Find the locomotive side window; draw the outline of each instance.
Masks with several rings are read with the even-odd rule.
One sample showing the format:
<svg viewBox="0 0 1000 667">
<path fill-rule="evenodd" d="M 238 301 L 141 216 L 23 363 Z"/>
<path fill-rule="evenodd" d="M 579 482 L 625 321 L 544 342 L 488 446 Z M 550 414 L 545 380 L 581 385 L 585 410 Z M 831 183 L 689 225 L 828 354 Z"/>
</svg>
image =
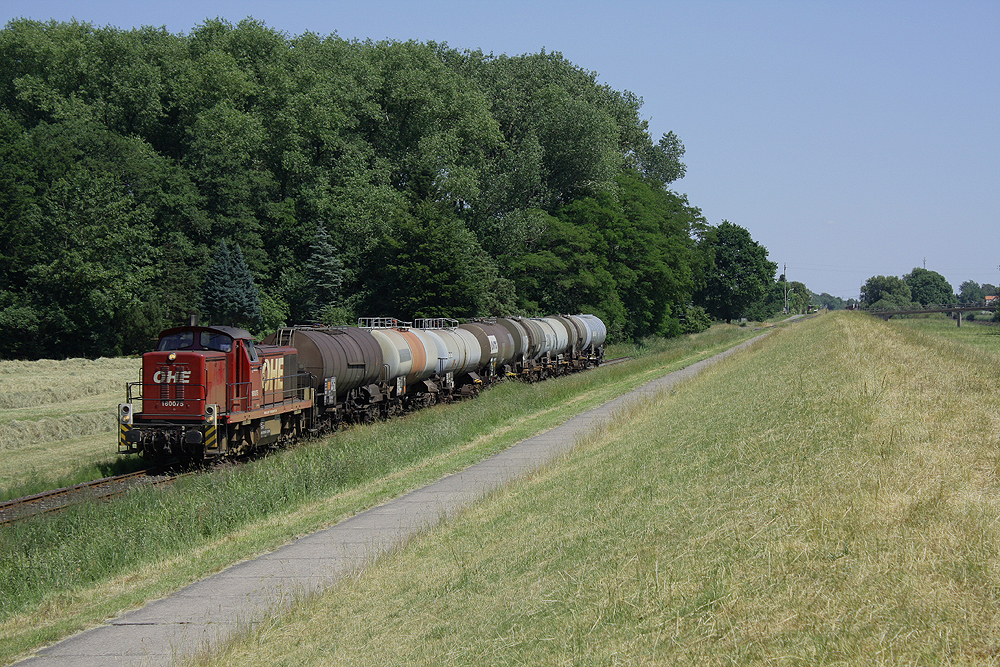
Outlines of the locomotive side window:
<svg viewBox="0 0 1000 667">
<path fill-rule="evenodd" d="M 193 332 L 188 331 L 174 334 L 161 338 L 156 350 L 163 351 L 190 348 L 194 341 L 194 336 Z"/>
</svg>

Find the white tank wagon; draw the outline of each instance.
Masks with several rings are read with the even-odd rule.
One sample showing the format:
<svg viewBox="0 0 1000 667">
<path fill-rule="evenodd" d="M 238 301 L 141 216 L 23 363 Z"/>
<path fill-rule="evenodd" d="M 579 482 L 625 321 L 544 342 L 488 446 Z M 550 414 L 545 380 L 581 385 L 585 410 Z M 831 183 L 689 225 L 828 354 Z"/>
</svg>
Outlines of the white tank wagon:
<svg viewBox="0 0 1000 667">
<path fill-rule="evenodd" d="M 594 350 L 603 346 L 607 336 L 607 330 L 605 325 L 602 320 L 593 315 L 587 314 L 569 315 L 565 317 L 572 322 L 577 331 L 577 346 L 581 351 Z"/>
<path fill-rule="evenodd" d="M 415 404 L 427 405 L 435 403 L 438 388 L 430 378 L 435 375 L 439 356 L 437 344 L 431 337 L 413 328 L 410 323 L 384 318 L 364 318 L 359 321 L 359 328 L 372 336 L 380 348 L 383 364 L 380 381 L 384 385 L 389 414 L 407 409 Z"/>
</svg>

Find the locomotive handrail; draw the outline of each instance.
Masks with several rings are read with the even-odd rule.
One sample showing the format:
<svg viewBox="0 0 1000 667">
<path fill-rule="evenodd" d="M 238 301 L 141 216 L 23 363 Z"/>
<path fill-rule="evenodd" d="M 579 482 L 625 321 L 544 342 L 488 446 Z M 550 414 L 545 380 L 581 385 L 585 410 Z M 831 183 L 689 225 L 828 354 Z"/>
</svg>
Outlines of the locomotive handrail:
<svg viewBox="0 0 1000 667">
<path fill-rule="evenodd" d="M 267 406 L 279 404 L 289 401 L 302 400 L 313 377 L 312 373 L 301 372 L 295 374 L 283 376 L 279 378 L 271 378 L 263 382 L 262 389 L 262 405 Z M 269 385 L 273 386 L 280 381 L 282 385 L 282 389 L 273 389 L 269 391 L 263 388 Z"/>
<path fill-rule="evenodd" d="M 370 318 L 359 318 L 358 323 L 358 328 L 369 329 L 380 329 L 397 328 L 406 329 L 413 328 L 413 322 L 405 322 L 394 318 L 382 317 L 372 317 Z"/>
<path fill-rule="evenodd" d="M 126 382 L 126 402 L 129 403 L 133 402 L 135 400 L 142 400 L 142 381 L 135 381 L 131 382 Z M 135 397 L 133 395 L 133 389 L 138 386 L 139 390 L 139 395 Z"/>
<path fill-rule="evenodd" d="M 140 381 L 126 383 L 126 401 L 131 402 L 134 400 L 144 400 L 146 387 L 155 387 L 157 391 L 162 391 L 162 388 L 171 386 L 184 387 L 185 395 L 191 389 L 201 389 L 200 394 L 196 392 L 193 396 L 184 395 L 171 398 L 163 398 L 160 400 L 192 401 L 206 400 L 207 396 L 207 389 L 205 384 L 195 383 L 185 383 L 176 385 L 160 383 L 145 383 Z M 138 395 L 135 395 L 134 391 L 137 387 L 139 391 Z M 149 398 L 148 400 L 152 401 L 157 399 Z"/>
<path fill-rule="evenodd" d="M 283 384 L 293 379 L 307 378 L 311 375 L 307 373 L 297 373 L 293 375 L 287 375 L 280 378 L 273 378 L 262 383 L 261 392 L 261 407 L 269 407 L 282 404 L 287 401 L 302 400 L 307 387 L 300 387 L 298 381 L 291 387 L 278 390 L 266 391 L 263 385 L 281 380 Z M 229 383 L 228 412 L 248 412 L 252 410 L 251 382 Z M 281 393 L 281 398 L 274 401 L 274 397 Z M 240 388 L 244 389 L 240 396 Z"/>
<path fill-rule="evenodd" d="M 142 401 L 142 408 L 141 413 L 143 417 L 162 418 L 177 418 L 182 419 L 199 418 L 204 414 L 208 402 L 206 385 L 195 383 L 186 383 L 177 386 L 185 387 L 184 395 L 172 397 L 162 397 L 158 400 L 154 398 L 145 399 L 146 387 L 155 387 L 157 392 L 161 391 L 164 386 L 173 386 L 160 383 L 144 383 L 140 381 L 133 382 L 126 383 L 126 402 Z M 155 411 L 147 409 L 147 404 L 152 408 L 152 403 L 170 401 L 185 404 L 190 403 L 201 404 L 197 414 L 190 413 L 184 414 L 168 411 Z"/>
<path fill-rule="evenodd" d="M 459 326 L 459 320 L 450 318 L 419 318 L 414 320 L 414 326 L 419 329 L 433 329 L 456 328 Z"/>
<path fill-rule="evenodd" d="M 294 327 L 280 327 L 277 332 L 277 340 L 276 342 L 278 346 L 290 346 L 294 331 Z"/>
</svg>

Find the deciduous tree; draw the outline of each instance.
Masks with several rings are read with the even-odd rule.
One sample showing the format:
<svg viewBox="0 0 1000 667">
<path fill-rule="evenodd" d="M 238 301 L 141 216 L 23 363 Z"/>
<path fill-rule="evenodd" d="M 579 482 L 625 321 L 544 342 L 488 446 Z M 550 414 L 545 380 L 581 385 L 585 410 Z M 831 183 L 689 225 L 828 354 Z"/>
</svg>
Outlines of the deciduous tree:
<svg viewBox="0 0 1000 667">
<path fill-rule="evenodd" d="M 910 289 L 906 282 L 895 276 L 879 276 L 870 277 L 860 289 L 860 303 L 864 308 L 883 310 L 898 310 L 909 309 L 913 307 L 912 297 Z"/>
<path fill-rule="evenodd" d="M 940 273 L 919 267 L 915 267 L 909 274 L 904 275 L 902 279 L 910 289 L 912 300 L 924 306 L 935 305 L 952 305 L 957 301 L 952 287 Z"/>
<path fill-rule="evenodd" d="M 745 312 L 765 291 L 774 281 L 777 264 L 767 259 L 767 250 L 753 239 L 746 229 L 724 220 L 719 226 L 707 229 L 698 247 L 706 258 L 708 268 L 694 295 L 695 304 L 703 306 L 711 316 L 728 322 L 743 317 Z"/>
<path fill-rule="evenodd" d="M 976 304 L 985 302 L 985 295 L 982 287 L 976 282 L 972 280 L 966 280 L 960 286 L 959 295 L 958 300 L 960 304 Z"/>
</svg>

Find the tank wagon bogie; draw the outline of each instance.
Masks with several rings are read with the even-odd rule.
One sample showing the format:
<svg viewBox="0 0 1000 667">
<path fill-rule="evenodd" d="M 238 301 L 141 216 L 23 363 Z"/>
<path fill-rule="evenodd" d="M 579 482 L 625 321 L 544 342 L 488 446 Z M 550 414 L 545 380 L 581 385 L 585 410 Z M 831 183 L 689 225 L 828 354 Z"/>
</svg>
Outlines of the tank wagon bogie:
<svg viewBox="0 0 1000 667">
<path fill-rule="evenodd" d="M 408 410 L 477 395 L 482 387 L 510 378 L 532 381 L 600 365 L 607 331 L 600 319 L 590 315 L 565 315 L 546 318 L 501 318 L 476 320 L 460 324 L 456 320 L 424 319 L 413 324 L 385 318 L 361 319 L 358 327 L 295 326 L 280 329 L 257 345 L 246 330 L 220 326 L 187 326 L 162 331 L 157 349 L 143 355 L 141 381 L 126 385 L 126 403 L 119 405 L 119 451 L 155 458 L 171 456 L 193 459 L 218 458 L 281 445 L 287 441 L 336 429 L 341 423 L 365 423 L 398 415 Z"/>
</svg>

